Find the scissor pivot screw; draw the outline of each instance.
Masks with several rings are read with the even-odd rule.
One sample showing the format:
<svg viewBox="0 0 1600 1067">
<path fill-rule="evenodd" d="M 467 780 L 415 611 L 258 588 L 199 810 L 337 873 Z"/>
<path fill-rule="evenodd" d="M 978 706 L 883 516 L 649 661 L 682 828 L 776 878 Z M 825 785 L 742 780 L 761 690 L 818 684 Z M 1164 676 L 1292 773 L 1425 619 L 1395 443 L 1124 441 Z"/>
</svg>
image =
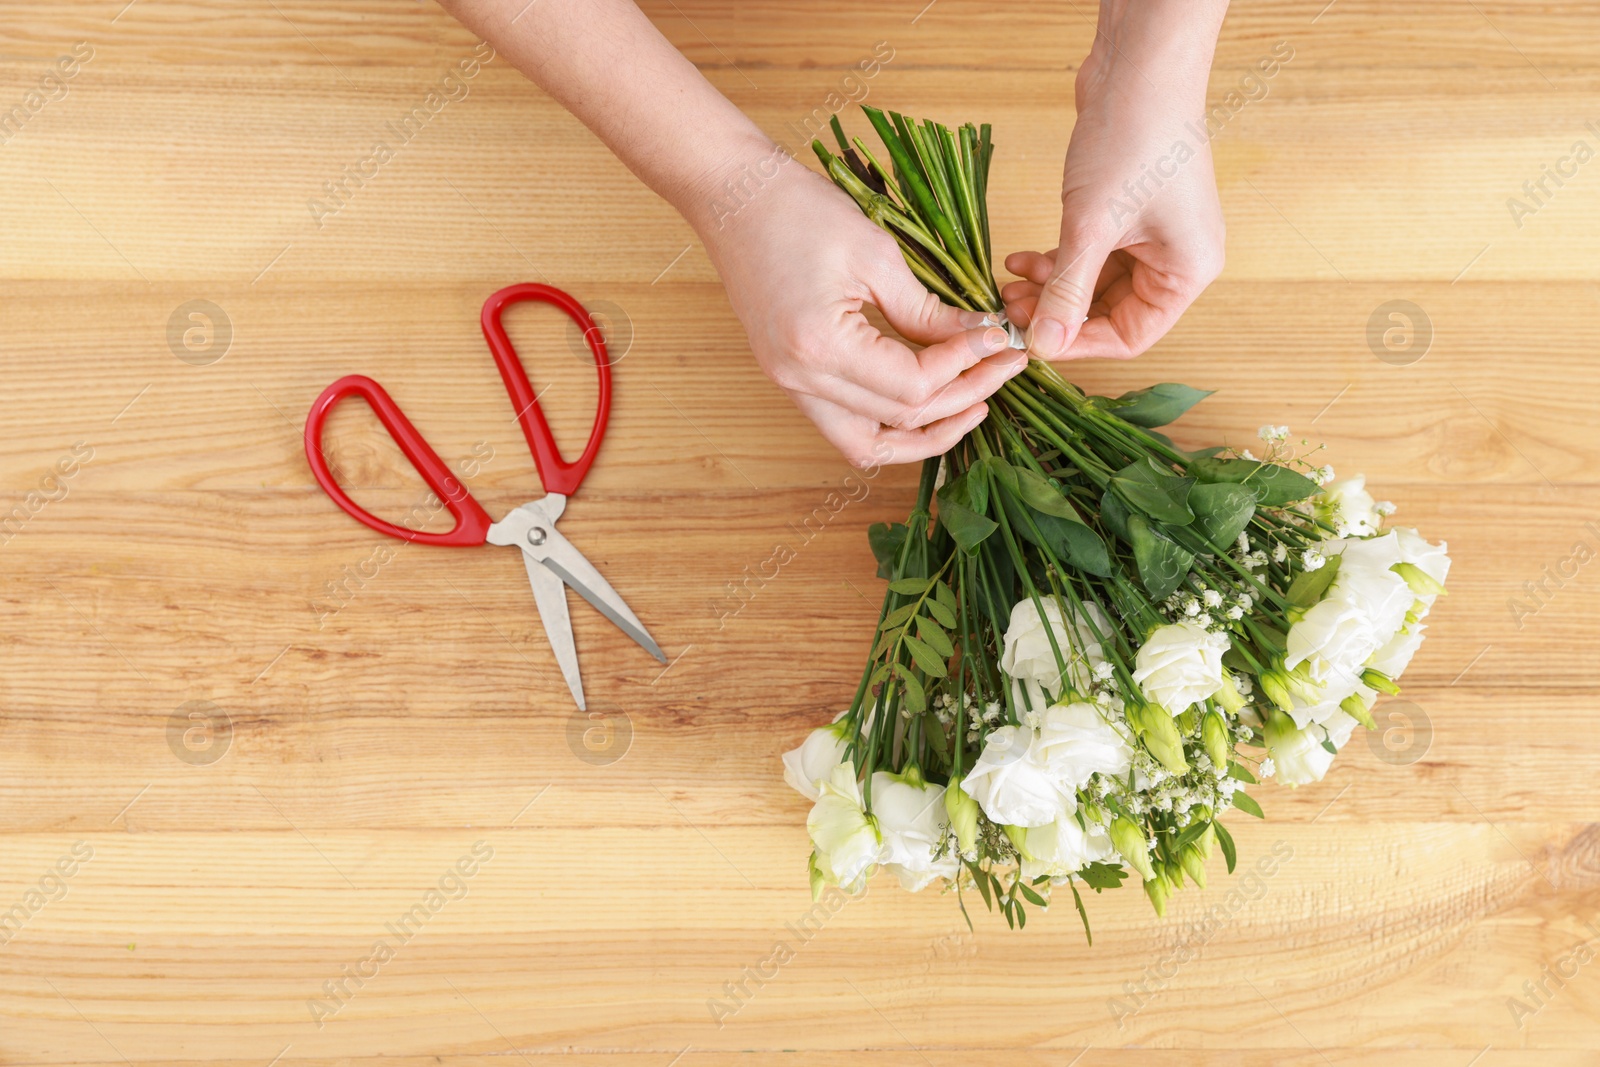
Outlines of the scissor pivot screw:
<svg viewBox="0 0 1600 1067">
<path fill-rule="evenodd" d="M 528 531 L 526 539 L 530 545 L 539 546 L 543 544 L 547 538 L 547 531 L 542 527 L 535 526 Z"/>
</svg>

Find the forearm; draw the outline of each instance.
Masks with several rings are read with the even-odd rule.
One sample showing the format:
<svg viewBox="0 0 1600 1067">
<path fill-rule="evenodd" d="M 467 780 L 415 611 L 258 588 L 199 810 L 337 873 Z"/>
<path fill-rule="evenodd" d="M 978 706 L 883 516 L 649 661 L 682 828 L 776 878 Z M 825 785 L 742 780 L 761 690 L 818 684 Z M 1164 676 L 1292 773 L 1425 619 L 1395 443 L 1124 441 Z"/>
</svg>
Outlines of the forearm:
<svg viewBox="0 0 1600 1067">
<path fill-rule="evenodd" d="M 1215 46 L 1227 8 L 1227 0 L 1102 0 L 1094 43 L 1078 74 L 1076 87 L 1079 104 L 1111 84 L 1119 84 L 1126 90 L 1141 94 L 1147 92 L 1166 97 L 1174 107 L 1202 109 Z"/>
<path fill-rule="evenodd" d="M 674 206 L 699 231 L 714 225 L 716 191 L 739 171 L 771 157 L 776 145 L 701 75 L 630 0 L 443 0 L 444 6 L 595 133 L 648 186 Z"/>
</svg>

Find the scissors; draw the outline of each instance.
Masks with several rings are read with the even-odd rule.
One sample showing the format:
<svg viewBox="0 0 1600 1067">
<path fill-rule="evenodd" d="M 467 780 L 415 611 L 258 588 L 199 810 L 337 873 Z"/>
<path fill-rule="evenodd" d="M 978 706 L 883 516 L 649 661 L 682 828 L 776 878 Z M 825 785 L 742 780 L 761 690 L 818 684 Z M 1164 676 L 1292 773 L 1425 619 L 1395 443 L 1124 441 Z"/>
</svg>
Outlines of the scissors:
<svg viewBox="0 0 1600 1067">
<path fill-rule="evenodd" d="M 453 474 L 379 383 L 363 375 L 349 375 L 329 385 L 311 406 L 304 435 L 307 460 L 319 485 L 347 514 L 376 531 L 408 542 L 454 547 L 475 547 L 486 543 L 520 548 L 536 606 L 560 669 L 579 710 L 587 710 L 565 592 L 568 585 L 661 663 L 668 659 L 620 595 L 574 545 L 555 528 L 570 496 L 576 492 L 594 461 L 608 424 L 611 395 L 610 363 L 602 334 L 582 304 L 565 292 L 544 284 L 522 283 L 491 294 L 482 309 L 482 329 L 534 459 L 546 495 L 521 505 L 496 523 Z M 421 477 L 452 513 L 456 526 L 444 533 L 412 530 L 376 517 L 355 503 L 333 476 L 322 447 L 323 426 L 332 408 L 349 395 L 363 397 Z M 556 305 L 579 326 L 594 356 L 598 372 L 598 407 L 587 445 L 575 462 L 563 460 L 520 360 L 500 321 L 507 306 L 526 300 Z"/>
</svg>

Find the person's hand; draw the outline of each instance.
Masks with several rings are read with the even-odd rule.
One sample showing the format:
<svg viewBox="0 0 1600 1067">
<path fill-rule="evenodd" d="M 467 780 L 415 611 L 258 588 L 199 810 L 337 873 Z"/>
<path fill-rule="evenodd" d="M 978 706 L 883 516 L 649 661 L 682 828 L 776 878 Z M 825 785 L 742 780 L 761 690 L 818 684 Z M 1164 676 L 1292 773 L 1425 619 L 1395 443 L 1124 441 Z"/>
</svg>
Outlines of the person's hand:
<svg viewBox="0 0 1600 1067">
<path fill-rule="evenodd" d="M 1026 329 L 1030 356 L 1048 360 L 1088 357 L 1130 358 L 1141 354 L 1162 337 L 1222 269 L 1224 257 L 1224 228 L 1204 119 L 1204 96 L 1214 40 L 1202 32 L 1176 39 L 1159 28 L 1114 24 L 1109 37 L 1102 18 L 1102 31 L 1076 79 L 1077 120 L 1066 155 L 1060 245 L 1048 252 L 1024 251 L 1007 256 L 1006 267 L 1021 278 L 1002 288 L 1009 320 Z"/>
<path fill-rule="evenodd" d="M 867 219 L 845 193 L 790 158 L 736 210 L 699 229 L 761 368 L 855 467 L 917 461 L 947 450 L 987 415 L 985 399 L 1026 365 L 1023 353 L 1006 348 L 1006 330 L 982 324 L 984 315 L 947 306 L 914 278 L 893 238 Z M 871 303 L 900 335 L 926 347 L 917 352 L 875 328 L 861 309 Z"/>
</svg>

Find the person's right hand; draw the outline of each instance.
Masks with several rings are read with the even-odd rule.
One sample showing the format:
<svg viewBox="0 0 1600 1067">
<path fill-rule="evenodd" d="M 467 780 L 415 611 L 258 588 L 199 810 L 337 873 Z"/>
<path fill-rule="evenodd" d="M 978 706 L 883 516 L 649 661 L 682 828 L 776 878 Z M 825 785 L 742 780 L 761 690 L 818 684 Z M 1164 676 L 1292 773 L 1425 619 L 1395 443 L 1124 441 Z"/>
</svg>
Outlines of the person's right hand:
<svg viewBox="0 0 1600 1067">
<path fill-rule="evenodd" d="M 852 200 L 829 181 L 791 158 L 736 211 L 699 229 L 762 369 L 855 467 L 912 462 L 947 451 L 987 415 L 986 398 L 1027 365 L 1024 353 L 1007 348 L 1006 330 L 982 325 L 984 314 L 947 306 L 911 274 L 894 239 L 864 216 Z M 861 311 L 871 303 L 900 335 L 926 347 L 917 352 L 876 329 Z"/>
</svg>

